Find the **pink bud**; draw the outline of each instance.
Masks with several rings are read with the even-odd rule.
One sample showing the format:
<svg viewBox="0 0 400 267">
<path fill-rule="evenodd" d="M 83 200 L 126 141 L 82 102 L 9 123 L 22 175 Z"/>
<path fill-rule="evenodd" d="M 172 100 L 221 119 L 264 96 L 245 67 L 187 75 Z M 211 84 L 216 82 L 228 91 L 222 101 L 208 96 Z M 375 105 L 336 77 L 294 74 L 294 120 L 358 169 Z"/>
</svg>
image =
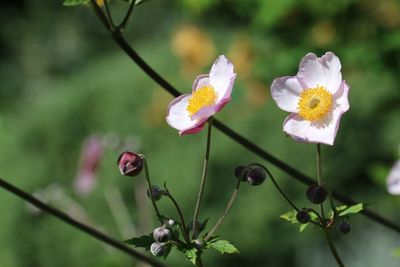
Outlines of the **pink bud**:
<svg viewBox="0 0 400 267">
<path fill-rule="evenodd" d="M 135 153 L 127 151 L 122 153 L 119 155 L 117 164 L 118 162 L 119 169 L 122 175 L 127 176 L 133 176 L 139 175 L 143 168 L 143 158 L 139 155 Z"/>
</svg>

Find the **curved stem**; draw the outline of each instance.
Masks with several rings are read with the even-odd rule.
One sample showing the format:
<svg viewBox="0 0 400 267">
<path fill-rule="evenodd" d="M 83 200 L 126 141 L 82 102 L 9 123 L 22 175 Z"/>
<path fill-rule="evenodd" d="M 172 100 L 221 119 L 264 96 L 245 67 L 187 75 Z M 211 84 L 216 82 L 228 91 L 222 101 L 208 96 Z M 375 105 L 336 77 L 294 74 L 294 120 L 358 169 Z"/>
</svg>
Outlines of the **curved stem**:
<svg viewBox="0 0 400 267">
<path fill-rule="evenodd" d="M 202 258 L 201 260 L 201 255 L 199 252 L 196 258 L 196 263 L 194 264 L 198 267 L 203 267 Z"/>
<path fill-rule="evenodd" d="M 293 208 L 297 211 L 299 211 L 299 209 L 287 196 L 279 186 L 271 172 L 264 166 L 260 164 L 256 163 L 255 164 L 251 164 L 251 166 L 258 166 L 262 168 L 266 171 L 274 185 L 279 192 L 282 196 L 290 205 Z"/>
<path fill-rule="evenodd" d="M 163 218 L 160 213 L 156 203 L 153 195 L 149 172 L 148 163 L 144 156 L 142 154 L 141 156 L 144 162 L 145 174 L 148 187 L 148 190 L 151 201 L 157 217 L 160 223 L 163 224 Z"/>
<path fill-rule="evenodd" d="M 188 229 L 187 231 L 185 220 L 182 212 L 179 205 L 175 199 L 170 193 L 165 184 L 164 187 L 167 193 L 166 195 L 173 203 L 179 215 L 181 221 L 179 225 L 182 231 L 184 238 L 188 245 L 190 243 L 190 239 L 188 235 Z"/>
<path fill-rule="evenodd" d="M 0 178 L 0 186 L 11 193 L 28 202 L 43 211 L 76 228 L 95 238 L 100 241 L 105 243 L 131 256 L 147 263 L 153 266 L 158 267 L 166 267 L 165 265 L 156 261 L 152 258 L 147 257 L 147 256 L 128 247 L 124 244 L 120 242 L 115 240 L 110 237 L 91 227 L 75 220 L 68 215 L 59 210 L 52 207 L 48 205 L 24 191 L 16 187 L 11 184 Z"/>
<path fill-rule="evenodd" d="M 204 239 L 206 241 L 207 241 L 212 237 L 219 227 L 223 222 L 225 218 L 233 204 L 236 198 L 237 194 L 239 190 L 240 185 L 242 181 L 241 182 L 241 177 L 239 177 L 238 180 L 231 197 L 228 203 L 224 212 L 217 222 Z"/>
<path fill-rule="evenodd" d="M 118 30 L 122 32 L 125 28 L 128 21 L 133 11 L 135 6 L 136 6 L 136 0 L 132 0 L 130 4 L 129 8 L 125 16 L 122 21 L 117 27 Z"/>
<path fill-rule="evenodd" d="M 311 185 L 316 183 L 315 180 L 289 165 L 271 154 L 256 144 L 243 136 L 215 118 L 212 125 L 219 130 L 235 142 L 251 152 L 272 164 L 287 174 L 294 179 L 306 185 Z M 110 33 L 113 40 L 129 57 L 137 66 L 162 88 L 177 98 L 181 93 L 149 65 L 147 63 L 129 44 L 120 31 L 113 31 L 107 24 L 97 6 L 92 5 L 95 13 L 99 18 L 105 27 Z M 399 225 L 372 211 L 367 208 L 360 212 L 368 218 L 378 223 L 399 233 L 400 233 L 400 225 Z M 353 205 L 360 202 L 353 199 L 336 191 L 332 191 L 332 196 L 339 201 L 348 205 Z M 92 4 L 95 0 L 91 0 Z"/>
<path fill-rule="evenodd" d="M 193 227 L 192 225 L 193 233 L 191 237 L 196 238 L 198 234 L 198 222 L 197 224 L 200 207 L 200 206 L 204 191 L 206 180 L 207 175 L 209 158 L 211 143 L 211 132 L 213 121 L 213 117 L 208 118 L 208 129 L 207 138 L 206 151 L 204 160 L 203 169 L 197 200 L 194 213 L 193 220 Z"/>
<path fill-rule="evenodd" d="M 322 229 L 324 233 L 328 244 L 331 251 L 337 262 L 340 267 L 345 267 L 345 266 L 342 261 L 331 239 L 328 231 L 325 227 Z"/>
</svg>

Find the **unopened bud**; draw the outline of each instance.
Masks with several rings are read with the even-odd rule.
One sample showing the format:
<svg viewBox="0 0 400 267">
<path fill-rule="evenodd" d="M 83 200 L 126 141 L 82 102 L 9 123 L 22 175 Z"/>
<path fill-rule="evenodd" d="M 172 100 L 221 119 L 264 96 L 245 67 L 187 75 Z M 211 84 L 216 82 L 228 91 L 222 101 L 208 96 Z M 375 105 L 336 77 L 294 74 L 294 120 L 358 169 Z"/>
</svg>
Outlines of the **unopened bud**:
<svg viewBox="0 0 400 267">
<path fill-rule="evenodd" d="M 194 242 L 195 245 L 197 249 L 201 250 L 203 248 L 204 242 L 202 240 L 198 239 L 197 238 Z"/>
<path fill-rule="evenodd" d="M 344 234 L 348 234 L 351 230 L 351 225 L 349 223 L 345 222 L 341 222 L 338 226 L 338 230 L 342 233 Z"/>
<path fill-rule="evenodd" d="M 301 210 L 297 212 L 296 217 L 297 221 L 301 224 L 305 224 L 310 222 L 310 216 L 308 212 L 304 210 Z"/>
<path fill-rule="evenodd" d="M 235 177 L 239 179 L 240 177 L 242 181 L 246 181 L 246 175 L 249 170 L 249 168 L 245 166 L 239 165 L 241 166 L 237 166 L 234 170 L 234 173 Z"/>
<path fill-rule="evenodd" d="M 171 238 L 171 233 L 170 229 L 162 227 L 157 227 L 153 232 L 153 237 L 155 241 L 160 242 L 166 242 L 170 240 Z"/>
<path fill-rule="evenodd" d="M 119 169 L 122 175 L 127 176 L 134 176 L 139 175 L 143 168 L 143 158 L 138 155 L 138 154 L 131 152 L 127 151 L 122 153 L 119 155 L 117 164 L 118 162 Z"/>
<path fill-rule="evenodd" d="M 315 184 L 313 185 L 311 185 L 307 190 L 306 195 L 308 200 L 312 203 L 316 204 L 320 204 L 324 202 L 328 194 L 328 190 L 324 186 Z"/>
<path fill-rule="evenodd" d="M 175 223 L 176 222 L 172 219 L 169 219 L 167 222 L 168 226 L 172 227 Z"/>
<path fill-rule="evenodd" d="M 157 201 L 161 199 L 165 192 L 165 191 L 161 189 L 157 186 L 153 185 L 152 187 L 151 185 L 151 189 L 152 195 L 155 201 Z M 147 195 L 150 197 L 149 191 L 147 189 Z"/>
<path fill-rule="evenodd" d="M 265 181 L 266 177 L 266 173 L 264 169 L 260 167 L 257 166 L 253 168 L 247 172 L 246 179 L 248 183 L 255 186 L 260 185 Z"/>
<path fill-rule="evenodd" d="M 150 249 L 151 253 L 155 256 L 159 257 L 163 256 L 166 251 L 166 247 L 165 244 L 157 242 L 155 242 L 151 244 Z"/>
</svg>

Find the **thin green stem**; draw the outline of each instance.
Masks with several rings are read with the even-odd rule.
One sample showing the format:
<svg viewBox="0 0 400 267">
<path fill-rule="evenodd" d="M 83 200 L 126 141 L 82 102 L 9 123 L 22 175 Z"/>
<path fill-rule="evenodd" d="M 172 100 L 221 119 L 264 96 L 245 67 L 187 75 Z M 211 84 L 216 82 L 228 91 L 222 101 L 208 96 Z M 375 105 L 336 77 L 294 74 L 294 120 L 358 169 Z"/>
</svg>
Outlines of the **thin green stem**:
<svg viewBox="0 0 400 267">
<path fill-rule="evenodd" d="M 206 180 L 208 168 L 209 158 L 211 143 L 211 132 L 213 120 L 213 116 L 208 119 L 208 129 L 207 138 L 206 151 L 204 160 L 203 169 L 197 200 L 194 213 L 193 220 L 193 227 L 192 225 L 193 233 L 191 237 L 196 238 L 198 234 L 198 218 L 200 207 L 201 201 L 203 196 Z"/>
<path fill-rule="evenodd" d="M 178 203 L 175 199 L 171 194 L 165 184 L 164 187 L 167 193 L 166 195 L 173 203 L 179 215 L 181 221 L 179 225 L 182 231 L 182 233 L 187 244 L 190 244 L 190 239 L 188 235 L 188 229 L 187 231 L 185 220 L 182 212 Z"/>
<path fill-rule="evenodd" d="M 114 24 L 110 9 L 108 4 L 108 0 L 104 0 L 104 6 L 106 13 L 107 18 L 109 22 L 109 25 L 113 28 L 111 29 L 115 29 L 115 24 Z"/>
<path fill-rule="evenodd" d="M 136 6 L 136 0 L 132 0 L 128 10 L 125 16 L 122 21 L 117 27 L 117 29 L 121 32 L 123 32 L 131 15 L 133 11 L 135 6 Z"/>
<path fill-rule="evenodd" d="M 144 156 L 142 154 L 141 156 L 144 162 L 145 174 L 148 187 L 148 190 L 151 201 L 157 217 L 160 223 L 163 224 L 163 218 L 160 213 L 156 203 L 153 195 L 152 188 L 149 171 L 148 163 Z"/>
<path fill-rule="evenodd" d="M 330 249 L 337 262 L 340 267 L 345 267 L 345 266 L 338 253 L 331 239 L 330 235 L 328 231 L 329 230 L 324 227 L 322 229 L 324 233 Z"/>
<path fill-rule="evenodd" d="M 264 166 L 260 164 L 256 163 L 255 164 L 251 164 L 251 166 L 258 166 L 262 168 L 266 171 L 274 185 L 279 192 L 282 196 L 290 205 L 291 206 L 297 211 L 299 211 L 299 209 L 287 196 L 280 187 L 276 181 L 274 177 L 270 171 Z"/>
<path fill-rule="evenodd" d="M 233 204 L 236 198 L 241 182 L 241 177 L 239 177 L 236 185 L 233 191 L 230 199 L 223 214 L 221 216 L 217 222 L 204 239 L 206 241 L 207 241 L 212 237 L 219 227 L 223 222 L 225 218 Z"/>
<path fill-rule="evenodd" d="M 321 145 L 319 142 L 317 145 L 317 177 L 318 185 L 321 186 L 322 184 L 322 171 L 321 154 Z M 321 215 L 324 220 L 324 225 L 325 223 L 325 219 L 324 206 L 322 202 L 320 205 Z"/>
</svg>

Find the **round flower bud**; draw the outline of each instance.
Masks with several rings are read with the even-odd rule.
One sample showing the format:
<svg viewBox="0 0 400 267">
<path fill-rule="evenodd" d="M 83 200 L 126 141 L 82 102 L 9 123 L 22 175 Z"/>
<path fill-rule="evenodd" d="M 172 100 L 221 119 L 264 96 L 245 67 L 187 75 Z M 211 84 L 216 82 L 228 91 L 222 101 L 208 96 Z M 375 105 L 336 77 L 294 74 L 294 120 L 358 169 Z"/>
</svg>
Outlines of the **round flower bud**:
<svg viewBox="0 0 400 267">
<path fill-rule="evenodd" d="M 234 170 L 234 173 L 235 177 L 239 179 L 240 178 L 243 180 L 241 181 L 246 181 L 246 175 L 248 171 L 249 168 L 245 166 L 239 165 L 241 166 L 237 166 Z"/>
<path fill-rule="evenodd" d="M 315 184 L 313 185 L 311 185 L 307 190 L 306 195 L 308 200 L 312 203 L 316 204 L 320 204 L 324 202 L 328 194 L 328 190 L 324 186 Z"/>
<path fill-rule="evenodd" d="M 161 199 L 164 194 L 165 191 L 161 189 L 157 186 L 153 185 L 152 187 L 151 185 L 151 190 L 154 200 L 157 201 Z M 147 190 L 147 194 L 149 198 L 150 197 L 149 190 Z"/>
<path fill-rule="evenodd" d="M 203 248 L 204 242 L 202 240 L 198 239 L 197 238 L 194 242 L 195 245 L 197 249 L 201 250 Z"/>
<path fill-rule="evenodd" d="M 296 217 L 297 221 L 301 224 L 305 224 L 310 222 L 310 216 L 308 212 L 304 210 L 302 210 L 297 212 Z"/>
<path fill-rule="evenodd" d="M 171 238 L 171 233 L 170 229 L 162 227 L 157 227 L 153 232 L 153 237 L 155 241 L 160 242 L 166 242 L 170 240 Z"/>
<path fill-rule="evenodd" d="M 119 157 L 117 162 L 119 167 L 120 173 L 125 176 L 134 176 L 139 175 L 143 168 L 143 163 L 144 161 L 142 157 L 141 158 L 138 154 L 131 152 L 127 151 L 122 153 L 121 153 Z"/>
<path fill-rule="evenodd" d="M 170 227 L 172 227 L 175 223 L 176 222 L 172 219 L 169 219 L 167 222 Z"/>
<path fill-rule="evenodd" d="M 254 167 L 250 170 L 248 171 L 246 175 L 246 179 L 248 183 L 254 186 L 260 185 L 265 181 L 266 177 L 266 173 L 264 169 L 256 166 L 257 167 Z"/>
<path fill-rule="evenodd" d="M 351 230 L 351 225 L 349 223 L 345 222 L 341 222 L 338 226 L 338 230 L 342 233 L 344 234 L 348 234 Z"/>
<path fill-rule="evenodd" d="M 150 249 L 151 253 L 155 256 L 159 257 L 163 256 L 166 251 L 166 247 L 165 244 L 157 242 L 155 242 L 151 244 Z"/>
</svg>

